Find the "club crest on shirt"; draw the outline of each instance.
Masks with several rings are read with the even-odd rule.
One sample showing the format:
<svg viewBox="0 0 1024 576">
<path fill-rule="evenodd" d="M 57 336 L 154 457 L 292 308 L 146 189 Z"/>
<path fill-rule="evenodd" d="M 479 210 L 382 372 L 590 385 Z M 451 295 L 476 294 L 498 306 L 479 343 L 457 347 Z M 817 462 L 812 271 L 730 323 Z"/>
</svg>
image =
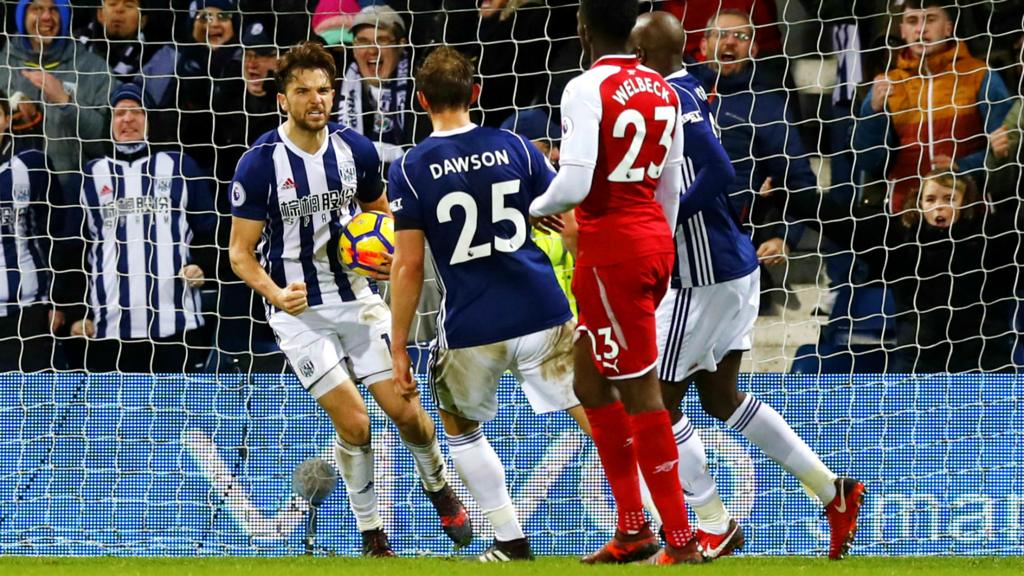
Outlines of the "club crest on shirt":
<svg viewBox="0 0 1024 576">
<path fill-rule="evenodd" d="M 299 370 L 302 375 L 307 378 L 311 378 L 315 371 L 315 364 L 311 358 L 307 357 L 302 357 L 299 362 Z"/>
<path fill-rule="evenodd" d="M 345 162 L 340 165 L 340 172 L 342 181 L 345 186 L 355 187 L 357 184 L 357 172 L 355 164 L 352 162 Z"/>
<path fill-rule="evenodd" d="M 12 196 L 15 203 L 22 204 L 28 203 L 30 199 L 30 188 L 25 185 L 15 185 L 12 190 Z"/>
<path fill-rule="evenodd" d="M 163 194 L 169 194 L 171 187 L 171 179 L 167 177 L 161 177 L 155 179 L 155 188 L 158 193 Z"/>
<path fill-rule="evenodd" d="M 238 207 L 242 206 L 246 200 L 246 193 L 244 188 L 241 183 L 236 181 L 232 185 L 230 200 L 233 206 Z"/>
</svg>

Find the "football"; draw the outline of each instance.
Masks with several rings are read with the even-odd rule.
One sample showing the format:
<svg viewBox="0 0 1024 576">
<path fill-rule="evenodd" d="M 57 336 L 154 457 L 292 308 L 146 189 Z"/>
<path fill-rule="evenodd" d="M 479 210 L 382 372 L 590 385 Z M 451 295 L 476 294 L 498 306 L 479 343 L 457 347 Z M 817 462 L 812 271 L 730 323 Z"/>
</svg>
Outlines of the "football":
<svg viewBox="0 0 1024 576">
<path fill-rule="evenodd" d="M 342 264 L 357 274 L 369 276 L 373 268 L 385 263 L 384 254 L 394 253 L 394 222 L 391 216 L 383 212 L 371 211 L 357 214 L 342 231 L 338 247 L 338 258 Z"/>
<path fill-rule="evenodd" d="M 321 458 L 310 458 L 299 465 L 293 473 L 293 490 L 300 496 L 316 506 L 326 499 L 334 489 L 337 483 L 337 473 L 331 465 Z"/>
</svg>

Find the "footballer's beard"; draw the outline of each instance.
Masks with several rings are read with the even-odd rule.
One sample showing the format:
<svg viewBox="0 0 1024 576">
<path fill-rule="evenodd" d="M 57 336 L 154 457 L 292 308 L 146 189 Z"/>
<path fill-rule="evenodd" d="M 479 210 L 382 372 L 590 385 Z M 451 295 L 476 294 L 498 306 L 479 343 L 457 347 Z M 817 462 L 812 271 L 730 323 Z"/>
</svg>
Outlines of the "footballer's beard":
<svg viewBox="0 0 1024 576">
<path fill-rule="evenodd" d="M 329 119 L 329 115 L 325 109 L 315 111 L 320 112 L 319 116 L 309 116 L 315 110 L 306 110 L 300 115 L 290 115 L 290 119 L 293 124 L 304 131 L 311 132 L 318 132 L 325 127 Z"/>
</svg>

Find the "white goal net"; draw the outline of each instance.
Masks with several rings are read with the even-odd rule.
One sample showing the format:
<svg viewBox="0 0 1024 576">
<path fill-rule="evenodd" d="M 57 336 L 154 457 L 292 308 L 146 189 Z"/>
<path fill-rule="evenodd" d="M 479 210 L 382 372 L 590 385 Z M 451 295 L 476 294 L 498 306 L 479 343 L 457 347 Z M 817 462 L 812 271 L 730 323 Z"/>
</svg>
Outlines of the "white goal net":
<svg viewBox="0 0 1024 576">
<path fill-rule="evenodd" d="M 5 32 L 0 49 L 0 258 L 0 552 L 32 554 L 285 554 L 301 551 L 307 504 L 290 492 L 290 471 L 308 456 L 330 456 L 331 425 L 296 382 L 267 322 L 261 300 L 231 271 L 228 250 L 234 167 L 258 137 L 281 123 L 273 72 L 277 56 L 299 41 L 320 37 L 338 65 L 332 119 L 360 131 L 375 143 L 383 169 L 432 132 L 412 84 L 417 65 L 435 46 L 452 45 L 473 60 L 483 92 L 471 115 L 476 123 L 512 129 L 533 141 L 557 164 L 560 101 L 565 84 L 584 69 L 573 0 L 13 0 L 3 2 Z M 642 11 L 667 10 L 688 30 L 684 64 L 703 83 L 737 178 L 725 187 L 738 225 L 748 233 L 761 261 L 762 300 L 740 383 L 780 411 L 832 468 L 863 478 L 871 491 L 858 550 L 868 553 L 1020 553 L 1022 394 L 1015 370 L 1023 363 L 1020 192 L 1024 5 L 1014 0 L 668 0 L 640 3 Z M 514 498 L 538 553 L 577 554 L 603 543 L 613 510 L 593 448 L 566 416 L 538 417 L 506 374 L 498 419 L 487 429 L 508 470 Z M 811 553 L 824 547 L 828 534 L 799 485 L 688 399 L 685 404 L 705 440 L 728 507 L 746 526 L 755 553 Z M 397 549 L 437 554 L 448 550 L 396 435 L 374 406 L 373 415 L 385 519 Z M 355 552 L 358 536 L 340 488 L 321 513 L 320 546 L 342 553 Z M 422 379 L 441 297 L 436 281 L 429 277 L 410 343 Z M 558 238 L 539 239 L 565 289 L 571 282 L 573 260 Z M 113 109 L 124 95 L 142 100 L 143 116 Z M 362 9 L 380 5 L 368 25 Z"/>
</svg>

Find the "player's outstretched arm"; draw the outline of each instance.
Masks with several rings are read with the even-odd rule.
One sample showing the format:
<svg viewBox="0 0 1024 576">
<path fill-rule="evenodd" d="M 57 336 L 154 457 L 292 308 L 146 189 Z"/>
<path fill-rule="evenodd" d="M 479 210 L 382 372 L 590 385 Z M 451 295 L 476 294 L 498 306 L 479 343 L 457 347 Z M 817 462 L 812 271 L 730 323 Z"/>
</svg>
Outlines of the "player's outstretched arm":
<svg viewBox="0 0 1024 576">
<path fill-rule="evenodd" d="M 229 248 L 229 256 L 232 269 L 248 286 L 265 298 L 273 305 L 289 314 L 296 315 L 305 310 L 307 306 L 306 285 L 302 282 L 294 282 L 283 288 L 278 286 L 260 265 L 255 256 L 255 247 L 263 232 L 264 222 L 233 216 Z"/>
<path fill-rule="evenodd" d="M 412 375 L 411 362 L 406 348 L 412 324 L 422 291 L 425 254 L 425 236 L 422 230 L 414 229 L 396 231 L 394 260 L 392 264 L 391 295 L 392 326 L 391 335 L 391 351 L 396 392 L 404 398 L 417 394 L 417 385 Z"/>
<path fill-rule="evenodd" d="M 563 165 L 546 192 L 532 201 L 530 207 L 530 216 L 537 218 L 567 212 L 582 203 L 589 193 L 593 177 L 593 167 L 574 165 Z"/>
<path fill-rule="evenodd" d="M 578 80 L 574 80 L 566 87 L 561 101 L 562 125 L 563 130 L 560 152 L 560 170 L 544 193 L 533 200 L 529 208 L 530 216 L 539 217 L 564 213 L 582 203 L 590 191 L 598 155 L 598 142 L 600 138 L 601 103 L 599 90 L 579 85 Z"/>
</svg>

